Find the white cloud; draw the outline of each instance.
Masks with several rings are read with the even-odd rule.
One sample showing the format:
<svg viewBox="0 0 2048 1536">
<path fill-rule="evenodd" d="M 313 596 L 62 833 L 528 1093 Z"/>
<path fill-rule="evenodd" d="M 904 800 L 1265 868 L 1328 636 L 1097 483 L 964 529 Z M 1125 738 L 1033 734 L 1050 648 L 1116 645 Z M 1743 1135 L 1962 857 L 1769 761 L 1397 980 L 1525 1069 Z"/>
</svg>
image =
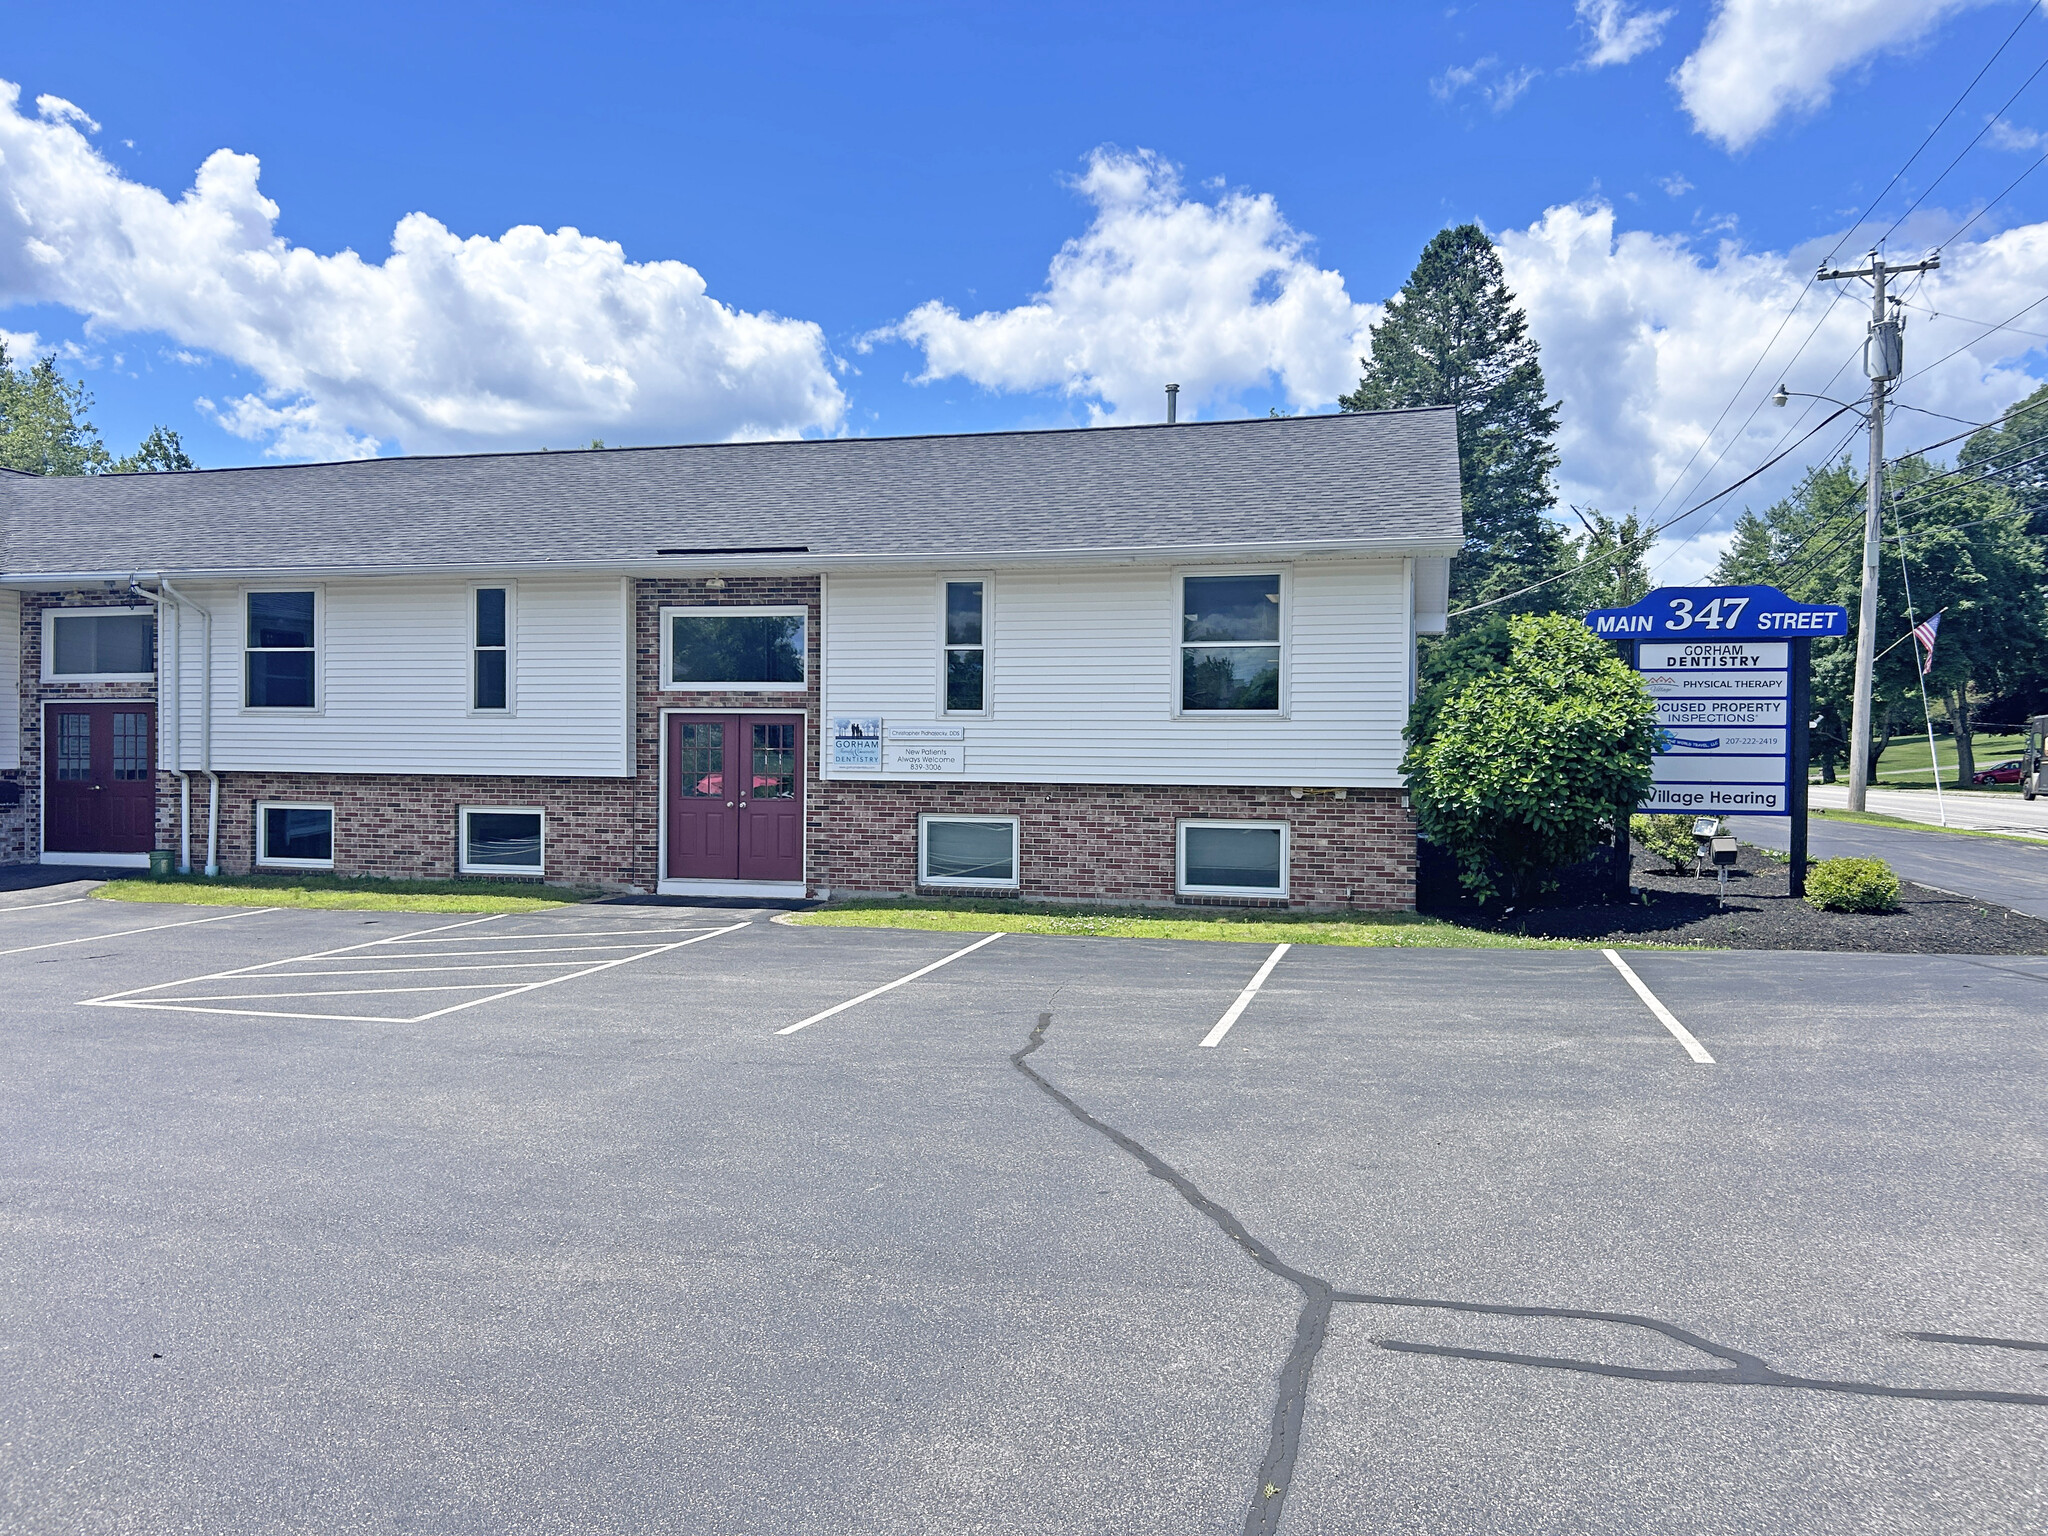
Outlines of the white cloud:
<svg viewBox="0 0 2048 1536">
<path fill-rule="evenodd" d="M 1791 252 L 1750 252 L 1729 241 L 1703 254 L 1682 237 L 1617 231 L 1613 209 L 1597 205 L 1552 208 L 1533 225 L 1497 235 L 1509 283 L 1528 312 L 1551 393 L 1561 401 L 1561 490 L 1566 500 L 1618 512 L 1637 508 L 1665 519 L 1759 466 L 1780 447 L 1808 402 L 1781 411 L 1762 403 L 1781 378 L 1793 389 L 1850 400 L 1865 390 L 1859 353 L 1869 306 L 1861 284 L 1817 284 L 1739 396 L 1736 389 L 1831 241 Z M 1968 323 L 1946 311 L 1998 323 L 2040 295 L 2048 265 L 2048 225 L 2038 223 L 1947 250 L 1941 271 L 1910 287 L 1906 377 L 1897 396 L 1900 405 L 1985 421 L 2035 386 L 2023 363 L 2040 339 Z M 1703 541 L 1747 506 L 1765 506 L 1851 431 L 1846 416 L 1775 470 L 1683 527 L 1702 534 L 1672 568 L 1714 546 Z M 1947 436 L 1955 426 L 1901 408 L 1889 441 L 1896 450 Z M 2019 323 L 2048 332 L 2047 305 Z M 1733 395 L 1737 405 L 1709 440 L 1716 418 Z M 1833 407 L 1820 406 L 1791 435 L 1802 433 Z M 1795 363 L 1793 354 L 1820 326 Z"/>
<path fill-rule="evenodd" d="M 1429 90 L 1439 101 L 1450 103 L 1464 90 L 1476 85 L 1481 95 L 1496 113 L 1507 111 L 1542 72 L 1526 65 L 1502 72 L 1497 56 L 1488 55 L 1467 66 L 1451 66 L 1429 81 Z"/>
<path fill-rule="evenodd" d="M 45 121 L 53 123 L 70 123 L 89 133 L 100 132 L 100 124 L 76 105 L 63 98 L 44 93 L 35 99 L 39 114 Z"/>
<path fill-rule="evenodd" d="M 1721 0 L 1703 40 L 1672 77 L 1697 130 L 1735 151 L 1750 145 L 1787 111 L 1812 112 L 1827 104 L 1838 75 L 1880 52 L 1910 48 L 1948 16 L 1990 0 Z"/>
<path fill-rule="evenodd" d="M 1679 197 L 1692 190 L 1694 185 L 1681 173 L 1673 173 L 1672 175 L 1659 179 L 1658 184 L 1671 197 Z"/>
<path fill-rule="evenodd" d="M 124 178 L 84 137 L 80 109 L 46 96 L 39 121 L 19 112 L 19 87 L 0 81 L 0 303 L 53 303 L 84 314 L 93 332 L 162 332 L 184 347 L 216 354 L 256 374 L 263 391 L 217 408 L 222 423 L 284 455 L 367 452 L 392 443 L 412 452 L 573 443 L 597 435 L 636 441 L 786 436 L 838 428 L 846 407 L 821 330 L 813 323 L 734 309 L 710 297 L 699 272 L 678 261 L 630 262 L 619 245 L 568 229 L 513 228 L 498 238 L 457 236 L 424 212 L 401 218 L 382 264 L 346 251 L 326 256 L 292 245 L 275 231 L 278 207 L 258 191 L 256 157 L 217 150 L 178 201 Z"/>
<path fill-rule="evenodd" d="M 2015 151 L 2032 151 L 2040 149 L 2048 142 L 2048 136 L 2038 131 L 2018 126 L 2004 119 L 1998 119 L 1991 124 L 1987 136 L 1988 142 L 1997 148 Z"/>
<path fill-rule="evenodd" d="M 1576 15 L 1593 34 L 1582 61 L 1588 69 L 1626 63 L 1660 44 L 1665 26 L 1676 13 L 1672 10 L 1633 13 L 1625 0 L 1577 0 Z"/>
<path fill-rule="evenodd" d="M 1354 386 L 1379 306 L 1352 301 L 1340 273 L 1316 266 L 1305 238 L 1287 222 L 1271 196 L 1229 190 L 1212 203 L 1186 197 L 1174 167 L 1147 150 L 1131 154 L 1101 148 L 1075 186 L 1095 207 L 1091 224 L 1053 257 L 1045 288 L 1025 305 L 965 317 L 940 301 L 927 302 L 870 341 L 897 338 L 923 349 L 925 382 L 955 376 L 998 391 L 1056 390 L 1088 405 L 1093 420 L 1159 420 L 1165 382 L 1179 382 L 1188 415 L 1223 405 L 1250 388 L 1277 388 L 1295 409 L 1326 406 Z"/>
</svg>

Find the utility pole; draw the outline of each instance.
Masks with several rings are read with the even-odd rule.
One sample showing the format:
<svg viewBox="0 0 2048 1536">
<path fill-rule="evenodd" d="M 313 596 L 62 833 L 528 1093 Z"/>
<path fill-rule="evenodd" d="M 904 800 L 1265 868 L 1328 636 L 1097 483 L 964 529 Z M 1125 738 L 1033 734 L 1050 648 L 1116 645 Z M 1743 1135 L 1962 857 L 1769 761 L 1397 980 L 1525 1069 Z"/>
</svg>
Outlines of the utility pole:
<svg viewBox="0 0 2048 1536">
<path fill-rule="evenodd" d="M 1902 374 L 1904 321 L 1896 299 L 1888 299 L 1887 284 L 1889 277 L 1938 269 L 1939 255 L 1915 263 L 1888 264 L 1874 248 L 1861 269 L 1819 269 L 1818 280 L 1867 279 L 1873 286 L 1872 317 L 1867 330 L 1864 361 L 1870 383 L 1868 492 L 1858 627 L 1849 766 L 1848 810 L 1863 812 L 1870 775 L 1871 716 L 1880 568 L 1884 406 L 1888 385 Z"/>
</svg>

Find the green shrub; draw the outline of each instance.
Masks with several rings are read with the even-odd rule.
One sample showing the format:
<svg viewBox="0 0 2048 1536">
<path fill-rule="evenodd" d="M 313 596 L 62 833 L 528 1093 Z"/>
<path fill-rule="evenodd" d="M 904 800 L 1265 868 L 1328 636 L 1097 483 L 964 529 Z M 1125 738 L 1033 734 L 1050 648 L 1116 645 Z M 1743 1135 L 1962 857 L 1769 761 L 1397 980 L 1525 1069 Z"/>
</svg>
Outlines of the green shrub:
<svg viewBox="0 0 2048 1536">
<path fill-rule="evenodd" d="M 1691 814 L 1632 815 L 1629 826 L 1631 837 L 1649 852 L 1666 860 L 1672 873 L 1684 873 L 1693 869 L 1699 844 L 1691 830 L 1695 819 Z"/>
<path fill-rule="evenodd" d="M 1813 863 L 1808 870 L 1806 901 L 1816 909 L 1847 912 L 1886 912 L 1898 908 L 1901 887 L 1899 879 L 1885 860 L 1869 858 L 1838 858 Z"/>
<path fill-rule="evenodd" d="M 1509 653 L 1504 664 L 1472 677 L 1443 701 L 1403 761 L 1421 831 L 1457 860 L 1462 885 L 1483 899 L 1505 886 L 1507 894 L 1520 900 L 1554 883 L 1554 872 L 1585 857 L 1606 834 L 1618 807 L 1637 804 L 1650 789 L 1655 705 L 1638 676 L 1577 619 L 1554 614 L 1508 619 Z"/>
</svg>

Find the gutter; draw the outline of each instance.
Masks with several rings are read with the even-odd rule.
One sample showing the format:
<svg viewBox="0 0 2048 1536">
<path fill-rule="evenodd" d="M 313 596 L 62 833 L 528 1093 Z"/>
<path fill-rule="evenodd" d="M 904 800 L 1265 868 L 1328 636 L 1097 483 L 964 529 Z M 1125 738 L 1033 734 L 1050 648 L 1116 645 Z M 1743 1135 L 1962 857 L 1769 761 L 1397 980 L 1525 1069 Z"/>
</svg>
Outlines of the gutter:
<svg viewBox="0 0 2048 1536">
<path fill-rule="evenodd" d="M 1319 556 L 1383 559 L 1456 556 L 1464 548 L 1460 539 L 1350 541 L 1314 540 L 1156 546 L 1071 547 L 1042 550 L 991 550 L 813 553 L 766 556 L 728 555 L 677 558 L 650 555 L 642 559 L 495 561 L 490 560 L 348 566 L 232 566 L 178 569 L 179 580 L 275 580 L 282 576 L 312 580 L 450 575 L 534 575 L 554 573 L 647 576 L 704 572 L 808 572 L 859 566 L 944 569 L 1050 564 L 1095 564 L 1184 563 L 1195 560 Z M 129 582 L 134 572 L 10 572 L 0 574 L 0 587 L 39 588 L 56 585 Z"/>
<path fill-rule="evenodd" d="M 201 718 L 200 770 L 209 780 L 207 841 L 204 873 L 209 877 L 218 877 L 218 826 L 220 781 L 211 764 L 213 646 L 211 610 L 177 591 L 168 579 L 157 573 L 158 594 L 139 585 L 150 573 L 131 573 L 125 578 L 129 590 L 160 605 L 167 599 L 174 608 L 192 608 L 202 619 Z M 170 768 L 180 781 L 180 872 L 189 873 L 192 867 L 190 849 L 190 780 L 181 765 Z M 182 625 L 176 650 L 178 671 L 165 670 L 159 650 L 159 708 L 165 707 L 167 693 L 172 703 L 178 703 L 177 686 L 182 668 Z M 173 714 L 174 765 L 182 759 L 182 707 Z M 161 684 L 168 677 L 173 685 L 166 690 Z"/>
</svg>

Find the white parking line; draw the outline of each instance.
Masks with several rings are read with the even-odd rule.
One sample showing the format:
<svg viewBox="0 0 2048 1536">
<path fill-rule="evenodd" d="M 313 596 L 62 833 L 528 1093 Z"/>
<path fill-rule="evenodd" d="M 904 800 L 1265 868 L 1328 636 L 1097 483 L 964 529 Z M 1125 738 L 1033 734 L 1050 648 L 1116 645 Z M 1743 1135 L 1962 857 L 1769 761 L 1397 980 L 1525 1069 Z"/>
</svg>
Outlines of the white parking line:
<svg viewBox="0 0 2048 1536">
<path fill-rule="evenodd" d="M 211 917 L 152 925 L 134 929 L 16 947 L 0 951 L 0 956 L 12 955 L 68 945 L 106 941 L 137 934 L 229 920 L 280 910 L 275 908 L 257 908 L 240 910 Z"/>
<path fill-rule="evenodd" d="M 0 907 L 0 915 L 21 912 L 29 912 L 49 909 L 55 907 L 81 903 L 92 898 L 81 897 L 49 902 L 26 905 Z"/>
<path fill-rule="evenodd" d="M 1602 953 L 1611 963 L 1672 1036 L 1679 1042 L 1693 1061 L 1699 1064 L 1715 1064 L 1714 1060 L 1698 1039 L 1691 1034 L 1651 991 L 1617 952 L 1611 949 L 1602 949 Z"/>
<path fill-rule="evenodd" d="M 396 935 L 364 943 L 146 987 L 86 1000 L 81 1005 L 235 1016 L 337 1021 L 355 1023 L 419 1024 L 483 1004 L 516 996 L 664 954 L 750 926 L 746 920 L 720 928 L 693 932 L 691 937 L 669 944 L 639 946 L 632 952 L 548 978 L 506 987 L 496 982 L 477 984 L 428 984 L 419 986 L 175 997 L 144 995 L 162 993 L 166 988 L 241 977 L 271 981 L 299 980 L 296 974 L 276 971 L 276 967 L 352 953 L 403 941 L 413 935 Z M 225 1002 L 282 1000 L 297 997 L 407 994 L 489 989 L 486 995 L 411 1016 L 379 1016 L 202 1005 Z M 475 968 L 464 966 L 421 967 L 420 969 L 459 973 Z M 468 924 L 452 924 L 422 932 L 433 933 Z M 623 948 L 606 944 L 591 949 Z M 550 962 L 554 967 L 575 962 Z M 372 971 L 340 974 L 379 974 Z"/>
<path fill-rule="evenodd" d="M 1280 943 L 1274 949 L 1218 1022 L 1200 1042 L 1201 1047 L 1212 1048 L 1218 1045 L 1226 1036 L 1283 957 L 1291 947 L 1291 943 Z"/>
<path fill-rule="evenodd" d="M 913 972 L 776 1031 L 777 1035 L 789 1035 L 926 975 L 1005 936 L 1002 932 L 996 932 Z"/>
<path fill-rule="evenodd" d="M 278 967 L 387 945 L 418 936 L 411 934 L 397 934 L 355 944 L 192 977 L 135 988 L 86 1000 L 80 1005 L 111 1005 L 123 1000 L 171 987 L 232 978 Z M 436 933 L 500 920 L 506 914 L 495 914 L 421 930 L 420 933 Z"/>
</svg>

